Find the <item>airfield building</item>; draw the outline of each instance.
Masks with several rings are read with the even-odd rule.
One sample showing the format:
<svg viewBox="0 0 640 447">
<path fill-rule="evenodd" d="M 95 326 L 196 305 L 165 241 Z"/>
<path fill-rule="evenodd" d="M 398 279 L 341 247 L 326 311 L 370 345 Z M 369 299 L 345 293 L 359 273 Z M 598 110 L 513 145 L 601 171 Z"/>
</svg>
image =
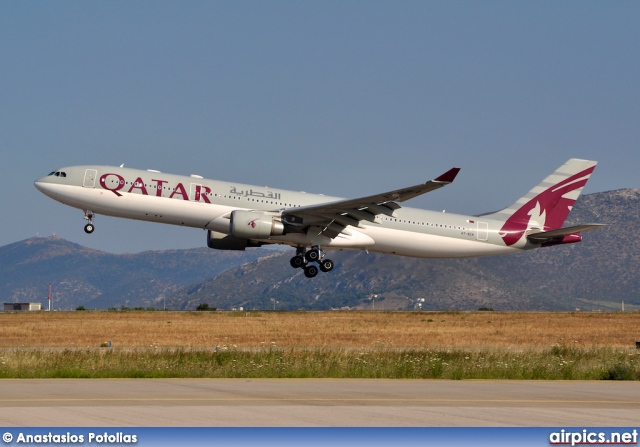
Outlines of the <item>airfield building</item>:
<svg viewBox="0 0 640 447">
<path fill-rule="evenodd" d="M 41 311 L 41 303 L 4 303 L 4 311 Z"/>
</svg>

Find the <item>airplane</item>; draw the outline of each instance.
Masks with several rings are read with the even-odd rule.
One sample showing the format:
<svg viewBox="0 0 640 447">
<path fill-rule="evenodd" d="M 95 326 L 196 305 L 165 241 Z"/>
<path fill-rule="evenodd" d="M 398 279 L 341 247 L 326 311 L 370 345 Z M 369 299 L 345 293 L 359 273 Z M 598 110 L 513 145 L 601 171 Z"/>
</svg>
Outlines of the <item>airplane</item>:
<svg viewBox="0 0 640 447">
<path fill-rule="evenodd" d="M 423 258 L 453 258 L 496 255 L 582 241 L 581 232 L 598 228 L 602 224 L 588 224 L 562 228 L 563 224 L 598 162 L 571 158 L 530 191 L 508 207 L 496 212 L 470 216 L 404 207 L 401 203 L 452 183 L 461 169 L 455 167 L 427 182 L 361 198 L 349 199 L 208 179 L 198 175 L 183 176 L 163 173 L 159 171 L 95 165 L 65 167 L 35 181 L 35 187 L 50 198 L 84 212 L 86 234 L 93 233 L 95 215 L 102 215 L 206 229 L 208 247 L 221 250 L 243 250 L 268 244 L 289 245 L 297 249 L 290 261 L 291 267 L 302 269 L 306 277 L 313 278 L 321 271 L 330 272 L 335 264 L 326 255 L 325 250 L 357 250 Z"/>
</svg>

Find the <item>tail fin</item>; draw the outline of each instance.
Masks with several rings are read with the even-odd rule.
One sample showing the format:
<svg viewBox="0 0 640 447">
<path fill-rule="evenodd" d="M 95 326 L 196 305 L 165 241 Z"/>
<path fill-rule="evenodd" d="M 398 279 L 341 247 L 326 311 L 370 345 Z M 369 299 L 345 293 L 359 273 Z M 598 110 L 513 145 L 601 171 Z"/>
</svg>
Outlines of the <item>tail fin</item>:
<svg viewBox="0 0 640 447">
<path fill-rule="evenodd" d="M 533 227 L 543 231 L 560 229 L 598 162 L 578 159 L 570 159 L 539 184 L 509 207 L 483 217 L 504 221 L 500 234 L 506 245 L 511 246 L 520 240 L 528 229 Z"/>
</svg>

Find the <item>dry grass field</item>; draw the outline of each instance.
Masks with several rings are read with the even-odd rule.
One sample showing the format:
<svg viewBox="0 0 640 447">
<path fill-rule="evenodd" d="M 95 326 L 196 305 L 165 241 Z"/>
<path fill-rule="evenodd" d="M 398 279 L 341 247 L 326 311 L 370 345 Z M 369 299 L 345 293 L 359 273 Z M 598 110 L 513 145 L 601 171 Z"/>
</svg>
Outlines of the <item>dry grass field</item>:
<svg viewBox="0 0 640 447">
<path fill-rule="evenodd" d="M 582 313 L 410 312 L 93 312 L 0 313 L 0 378 L 191 377 L 278 378 L 282 377 L 492 379 L 571 379 L 640 380 L 640 349 L 635 348 L 635 341 L 640 339 L 640 313 Z M 103 348 L 111 341 L 114 348 Z"/>
<path fill-rule="evenodd" d="M 117 348 L 174 348 L 207 349 L 216 347 L 244 349 L 269 347 L 307 349 L 427 349 L 450 350 L 542 350 L 557 346 L 585 349 L 602 348 L 635 349 L 635 342 L 640 340 L 640 313 L 551 313 L 449 312 L 439 313 L 421 312 L 123 312 L 77 312 L 0 313 L 0 348 L 96 348 L 109 341 Z"/>
</svg>

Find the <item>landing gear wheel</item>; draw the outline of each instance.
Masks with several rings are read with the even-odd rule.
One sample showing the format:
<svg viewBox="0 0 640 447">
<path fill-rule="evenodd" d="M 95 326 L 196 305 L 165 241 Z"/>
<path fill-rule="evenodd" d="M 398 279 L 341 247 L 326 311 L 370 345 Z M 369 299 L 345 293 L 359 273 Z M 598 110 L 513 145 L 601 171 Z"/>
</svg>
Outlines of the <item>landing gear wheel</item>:
<svg viewBox="0 0 640 447">
<path fill-rule="evenodd" d="M 304 268 L 304 270 L 305 276 L 308 278 L 312 278 L 316 276 L 318 273 L 318 267 L 314 265 L 309 265 Z"/>
<path fill-rule="evenodd" d="M 314 249 L 309 250 L 305 255 L 307 261 L 310 262 L 315 262 L 319 260 L 320 258 L 320 252 L 318 249 L 314 248 Z"/>
<path fill-rule="evenodd" d="M 334 265 L 333 261 L 329 259 L 325 259 L 319 263 L 320 270 L 323 272 L 328 272 L 332 270 L 334 266 Z"/>
<path fill-rule="evenodd" d="M 301 255 L 297 255 L 293 257 L 292 257 L 290 261 L 290 263 L 291 267 L 296 268 L 300 268 L 304 267 L 305 263 L 304 257 Z"/>
<path fill-rule="evenodd" d="M 90 234 L 94 231 L 93 219 L 94 215 L 93 211 L 89 210 L 85 210 L 84 212 L 85 214 L 84 219 L 88 221 L 84 228 L 85 233 Z"/>
</svg>

